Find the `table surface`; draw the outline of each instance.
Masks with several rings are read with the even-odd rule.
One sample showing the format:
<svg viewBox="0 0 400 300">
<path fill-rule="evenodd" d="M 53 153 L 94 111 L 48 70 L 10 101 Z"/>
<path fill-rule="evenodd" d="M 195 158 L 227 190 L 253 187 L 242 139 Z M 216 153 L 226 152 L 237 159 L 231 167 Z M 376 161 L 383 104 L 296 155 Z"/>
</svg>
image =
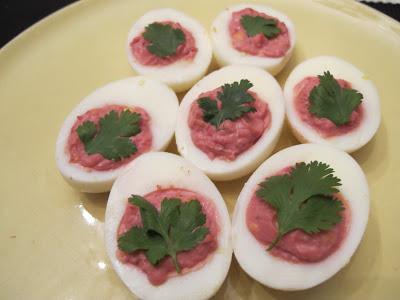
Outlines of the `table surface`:
<svg viewBox="0 0 400 300">
<path fill-rule="evenodd" d="M 59 9 L 60 9 L 71 3 L 78 1 L 76 0 L 38 0 L 34 1 L 18 0 L 0 0 L 0 22 L 1 26 L 0 37 L 0 47 L 2 47 L 20 33 L 30 26 L 39 21 L 43 18 Z M 400 4 L 367 3 L 363 1 L 360 1 L 386 14 L 399 21 L 400 21 Z"/>
</svg>

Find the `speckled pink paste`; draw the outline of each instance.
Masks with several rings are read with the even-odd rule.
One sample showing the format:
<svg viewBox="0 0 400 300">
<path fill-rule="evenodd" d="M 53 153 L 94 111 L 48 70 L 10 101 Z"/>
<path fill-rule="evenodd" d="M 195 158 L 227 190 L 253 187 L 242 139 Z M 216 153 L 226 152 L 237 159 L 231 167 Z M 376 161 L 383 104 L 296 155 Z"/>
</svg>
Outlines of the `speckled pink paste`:
<svg viewBox="0 0 400 300">
<path fill-rule="evenodd" d="M 69 153 L 70 159 L 70 163 L 75 163 L 88 168 L 99 171 L 105 171 L 118 168 L 126 164 L 151 148 L 152 142 L 152 135 L 150 127 L 150 117 L 144 109 L 137 107 L 133 109 L 119 105 L 107 105 L 100 108 L 95 108 L 88 111 L 82 115 L 78 116 L 76 121 L 71 129 L 68 139 L 67 146 L 67 150 Z M 111 111 L 113 110 L 119 113 L 126 109 L 130 109 L 131 111 L 139 113 L 141 116 L 141 120 L 140 124 L 141 132 L 129 139 L 137 146 L 137 152 L 127 158 L 117 161 L 105 159 L 101 154 L 96 154 L 88 155 L 85 150 L 84 145 L 79 138 L 76 130 L 80 125 L 86 121 L 92 121 L 98 126 L 99 120 Z"/>
<path fill-rule="evenodd" d="M 157 207 L 159 211 L 163 198 L 179 198 L 184 202 L 196 199 L 201 203 L 203 213 L 206 215 L 206 222 L 205 226 L 209 229 L 209 233 L 203 241 L 191 250 L 177 253 L 177 259 L 182 270 L 182 274 L 184 274 L 201 267 L 212 254 L 217 250 L 218 246 L 217 237 L 219 233 L 218 216 L 214 203 L 203 196 L 199 194 L 186 189 L 172 188 L 161 189 L 161 188 L 144 196 L 144 198 Z M 155 267 L 149 262 L 142 251 L 137 251 L 131 254 L 127 254 L 117 249 L 117 257 L 124 263 L 132 264 L 142 270 L 147 276 L 151 284 L 156 285 L 161 285 L 169 278 L 178 275 L 176 271 L 171 258 L 167 257 L 162 259 Z M 128 203 L 124 214 L 121 220 L 118 230 L 118 237 L 134 226 L 141 226 L 142 223 L 139 209 L 132 204 Z"/>
<path fill-rule="evenodd" d="M 147 50 L 147 46 L 151 43 L 149 41 L 145 40 L 141 33 L 133 39 L 130 43 L 130 49 L 133 55 L 138 62 L 143 65 L 150 66 L 164 66 L 169 65 L 179 60 L 184 60 L 189 61 L 193 60 L 198 50 L 196 46 L 195 40 L 191 32 L 186 29 L 179 23 L 168 21 L 159 23 L 165 24 L 169 24 L 175 29 L 181 29 L 185 36 L 185 42 L 178 46 L 175 54 L 173 55 L 162 58 L 155 55 L 151 53 Z"/>
<path fill-rule="evenodd" d="M 295 263 L 312 263 L 321 261 L 328 257 L 337 250 L 346 236 L 350 222 L 350 209 L 346 201 L 341 194 L 337 194 L 336 197 L 343 203 L 345 208 L 342 212 L 342 221 L 329 230 L 314 234 L 308 234 L 301 230 L 295 230 L 285 235 L 270 252 L 274 256 L 281 258 L 281 259 Z M 266 247 L 273 241 L 277 234 L 277 218 L 275 209 L 265 202 L 254 193 L 250 201 L 246 211 L 246 223 L 249 230 L 258 241 Z M 286 167 L 275 175 L 282 175 L 291 171 L 292 167 Z"/>
<path fill-rule="evenodd" d="M 363 104 L 361 103 L 352 113 L 350 117 L 350 121 L 346 124 L 337 127 L 333 122 L 326 118 L 321 118 L 314 115 L 309 111 L 310 103 L 309 97 L 310 93 L 315 86 L 319 85 L 320 81 L 318 77 L 307 77 L 294 86 L 294 106 L 297 113 L 301 120 L 306 123 L 319 133 L 322 136 L 326 138 L 343 135 L 348 133 L 359 127 L 363 118 Z M 351 84 L 345 80 L 337 79 L 339 85 L 343 88 L 351 88 Z"/>
<path fill-rule="evenodd" d="M 233 47 L 237 50 L 252 55 L 264 57 L 271 57 L 276 58 L 284 56 L 290 48 L 290 41 L 288 29 L 284 23 L 277 19 L 260 12 L 258 12 L 250 8 L 246 8 L 233 13 L 229 26 L 229 30 Z M 240 21 L 242 16 L 245 15 L 263 17 L 269 19 L 275 19 L 277 22 L 277 26 L 281 31 L 277 36 L 271 39 L 266 38 L 262 33 L 256 35 L 252 37 L 248 36 Z"/>
<path fill-rule="evenodd" d="M 229 161 L 233 161 L 241 154 L 247 150 L 256 143 L 263 134 L 269 128 L 271 121 L 271 115 L 267 103 L 259 99 L 256 93 L 249 91 L 255 100 L 247 105 L 255 107 L 257 111 L 244 114 L 242 117 L 233 121 L 229 120 L 225 120 L 218 129 L 211 124 L 203 120 L 203 113 L 196 100 L 193 102 L 190 109 L 188 120 L 188 124 L 191 131 L 191 136 L 193 143 L 211 159 L 217 158 Z M 221 87 L 217 89 L 200 94 L 198 98 L 207 97 L 216 100 L 218 92 L 222 91 Z M 222 102 L 217 101 L 220 108 Z"/>
</svg>

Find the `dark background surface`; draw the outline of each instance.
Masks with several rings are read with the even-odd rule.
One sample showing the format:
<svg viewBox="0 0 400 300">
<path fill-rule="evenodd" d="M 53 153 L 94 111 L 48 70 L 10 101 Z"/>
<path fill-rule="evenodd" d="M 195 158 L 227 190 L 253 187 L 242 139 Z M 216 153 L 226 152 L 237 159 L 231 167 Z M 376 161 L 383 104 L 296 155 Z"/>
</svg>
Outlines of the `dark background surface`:
<svg viewBox="0 0 400 300">
<path fill-rule="evenodd" d="M 44 17 L 61 8 L 71 3 L 76 2 L 76 0 L 0 0 L 0 48 L 21 32 Z M 368 5 L 400 21 L 400 5 L 390 4 L 376 4 L 368 3 Z M 143 1 L 150 1 L 148 0 L 140 0 Z"/>
</svg>

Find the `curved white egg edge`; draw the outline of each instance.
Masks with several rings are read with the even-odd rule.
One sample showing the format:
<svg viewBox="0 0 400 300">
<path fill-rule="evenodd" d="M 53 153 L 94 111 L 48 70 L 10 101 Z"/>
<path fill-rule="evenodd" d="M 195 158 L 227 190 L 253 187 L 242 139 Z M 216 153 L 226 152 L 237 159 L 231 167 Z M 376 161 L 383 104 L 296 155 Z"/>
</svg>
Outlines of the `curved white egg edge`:
<svg viewBox="0 0 400 300">
<path fill-rule="evenodd" d="M 341 59 L 330 56 L 320 56 L 305 61 L 296 67 L 289 76 L 284 87 L 284 92 L 287 108 L 286 113 L 291 126 L 309 142 L 323 144 L 331 145 L 347 152 L 352 152 L 362 147 L 374 136 L 379 127 L 380 121 L 380 102 L 378 93 L 372 81 L 367 79 L 364 73 L 349 63 Z M 307 76 L 314 76 L 321 75 L 328 69 L 334 77 L 340 79 L 344 79 L 352 84 L 352 88 L 357 90 L 363 94 L 364 99 L 362 100 L 364 111 L 364 118 L 359 127 L 348 133 L 343 135 L 326 138 L 322 137 L 316 130 L 301 120 L 296 111 L 294 105 L 294 86 Z"/>
<path fill-rule="evenodd" d="M 254 4 L 239 4 L 227 8 L 216 17 L 211 28 L 211 40 L 215 56 L 220 65 L 241 64 L 257 66 L 267 70 L 272 74 L 275 75 L 280 72 L 289 59 L 293 51 L 296 41 L 296 37 L 294 25 L 290 19 L 286 15 L 267 6 Z M 267 57 L 263 57 L 251 55 L 239 51 L 233 48 L 229 31 L 229 24 L 233 12 L 244 9 L 245 8 L 250 8 L 276 18 L 285 23 L 288 29 L 290 41 L 290 47 L 285 55 L 279 58 Z"/>
<path fill-rule="evenodd" d="M 217 180 L 229 180 L 243 176 L 247 174 L 253 170 L 268 156 L 275 146 L 280 134 L 284 120 L 284 100 L 281 88 L 273 76 L 262 69 L 250 66 L 231 65 L 220 69 L 208 75 L 198 82 L 184 97 L 179 108 L 175 135 L 178 149 L 181 155 L 193 163 L 207 174 L 211 178 Z M 188 123 L 188 118 L 191 105 L 198 97 L 202 92 L 206 92 L 217 88 L 226 83 L 231 83 L 235 81 L 239 81 L 242 79 L 248 79 L 254 86 L 249 90 L 257 93 L 260 99 L 268 103 L 271 116 L 271 123 L 269 129 L 265 130 L 259 141 L 240 155 L 233 161 L 229 162 L 219 159 L 212 160 L 203 152 L 195 146 L 192 140 Z"/>
<path fill-rule="evenodd" d="M 194 166 L 179 156 L 168 153 L 153 152 L 144 154 L 133 161 L 130 168 L 116 180 L 110 192 L 105 215 L 105 237 L 106 249 L 115 270 L 130 290 L 140 298 L 149 299 L 204 299 L 212 296 L 219 288 L 223 282 L 229 269 L 232 255 L 232 249 L 230 233 L 230 218 L 224 201 L 220 193 L 210 179 Z M 117 244 L 117 232 L 120 221 L 124 213 L 128 198 L 132 194 L 144 195 L 157 189 L 157 186 L 183 188 L 200 194 L 214 202 L 219 219 L 220 232 L 218 236 L 218 249 L 206 263 L 199 269 L 180 276 L 170 278 L 163 284 L 157 287 L 151 285 L 144 273 L 135 267 L 122 263 L 116 258 Z"/>
<path fill-rule="evenodd" d="M 174 9 L 165 8 L 150 11 L 137 20 L 132 27 L 128 35 L 126 47 L 129 62 L 134 70 L 141 74 L 147 75 L 162 81 L 168 84 L 176 91 L 182 91 L 187 89 L 203 76 L 206 72 L 211 62 L 212 56 L 212 46 L 207 32 L 199 22 L 185 14 Z M 132 54 L 130 50 L 130 42 L 137 36 L 143 32 L 146 26 L 154 22 L 161 22 L 166 20 L 178 22 L 186 29 L 191 32 L 194 38 L 198 52 L 192 61 L 179 61 L 167 66 L 146 66 L 139 63 Z"/>
<path fill-rule="evenodd" d="M 117 105 L 136 106 L 145 109 L 150 117 L 150 126 L 153 138 L 151 150 L 155 151 L 164 150 L 168 145 L 173 137 L 178 107 L 178 100 L 174 92 L 166 85 L 158 81 L 142 76 L 137 76 L 116 81 L 99 88 L 83 99 L 70 113 L 65 120 L 59 133 L 56 144 L 56 160 L 58 168 L 65 179 L 73 185 L 82 191 L 89 192 L 104 192 L 110 190 L 112 183 L 116 178 L 129 164 L 125 165 L 113 170 L 105 171 L 98 171 L 86 168 L 78 164 L 69 163 L 69 154 L 66 148 L 70 131 L 78 116 L 83 114 L 93 108 L 101 107 L 107 105 Z"/>
<path fill-rule="evenodd" d="M 276 289 L 289 290 L 298 290 L 310 288 L 317 285 L 330 278 L 347 264 L 356 250 L 362 238 L 367 224 L 369 212 L 369 188 L 363 171 L 354 159 L 346 153 L 328 146 L 312 144 L 303 144 L 287 148 L 273 155 L 258 168 L 246 183 L 238 198 L 233 217 L 232 234 L 235 255 L 242 268 L 252 277 L 263 284 Z M 297 162 L 309 162 L 314 160 L 321 161 L 333 167 L 336 176 L 342 179 L 341 193 L 348 202 L 351 214 L 349 228 L 346 236 L 338 250 L 321 262 L 306 264 L 294 264 L 273 256 L 266 251 L 266 247 L 257 241 L 247 227 L 246 222 L 246 210 L 251 197 L 258 186 L 266 177 L 274 175 L 284 167 L 293 165 Z"/>
</svg>

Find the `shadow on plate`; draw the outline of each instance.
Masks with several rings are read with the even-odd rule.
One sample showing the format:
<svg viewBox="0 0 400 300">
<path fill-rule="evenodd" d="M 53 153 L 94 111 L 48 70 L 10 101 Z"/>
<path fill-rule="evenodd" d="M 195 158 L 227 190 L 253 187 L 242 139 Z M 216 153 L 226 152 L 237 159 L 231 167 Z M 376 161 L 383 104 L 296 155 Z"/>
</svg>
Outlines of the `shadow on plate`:
<svg viewBox="0 0 400 300">
<path fill-rule="evenodd" d="M 81 204 L 81 211 L 85 211 L 98 221 L 104 223 L 106 204 L 107 206 L 107 201 L 109 193 L 98 193 L 94 194 L 88 193 L 81 193 L 80 192 L 79 197 Z"/>
</svg>

